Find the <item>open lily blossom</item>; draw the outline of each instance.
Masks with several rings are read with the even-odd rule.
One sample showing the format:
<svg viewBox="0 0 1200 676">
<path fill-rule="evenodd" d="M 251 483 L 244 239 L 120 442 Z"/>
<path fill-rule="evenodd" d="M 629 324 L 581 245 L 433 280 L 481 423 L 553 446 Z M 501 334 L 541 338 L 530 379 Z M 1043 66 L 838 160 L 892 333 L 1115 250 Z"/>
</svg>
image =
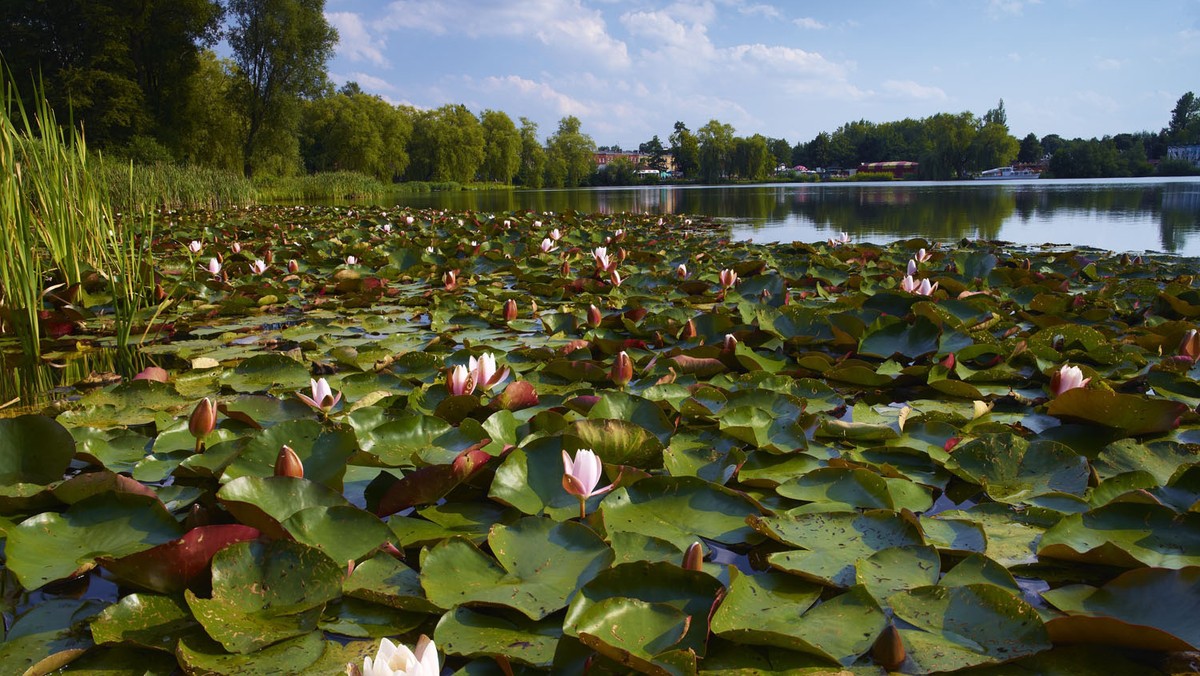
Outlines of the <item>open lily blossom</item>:
<svg viewBox="0 0 1200 676">
<path fill-rule="evenodd" d="M 603 472 L 603 464 L 591 449 L 579 449 L 573 460 L 566 450 L 562 451 L 564 474 L 562 483 L 565 490 L 579 499 L 582 519 L 586 516 L 586 500 L 592 497 L 608 493 L 616 487 L 617 481 L 602 488 L 596 489 Z"/>
<path fill-rule="evenodd" d="M 457 273 L 453 269 L 443 274 L 443 278 L 442 278 L 444 289 L 449 291 L 457 288 L 458 284 Z"/>
<path fill-rule="evenodd" d="M 297 398 L 315 410 L 326 413 L 333 409 L 341 399 L 341 392 L 334 392 L 325 378 L 310 380 L 311 397 L 301 392 L 296 393 Z"/>
<path fill-rule="evenodd" d="M 547 237 L 542 240 L 540 247 L 541 252 L 545 253 L 549 253 L 553 251 L 557 248 L 551 238 Z"/>
<path fill-rule="evenodd" d="M 922 263 L 926 262 L 930 260 L 931 256 L 926 250 L 925 248 L 920 248 L 914 257 L 914 258 L 918 263 Z"/>
<path fill-rule="evenodd" d="M 345 256 L 345 264 L 348 266 L 353 266 L 357 264 L 358 260 L 356 256 L 352 255 Z"/>
<path fill-rule="evenodd" d="M 477 360 L 474 356 L 469 358 L 468 370 L 474 378 L 475 385 L 483 389 L 491 389 L 503 381 L 509 374 L 509 368 L 498 369 L 494 355 L 490 352 L 482 354 Z"/>
<path fill-rule="evenodd" d="M 259 259 L 253 262 L 250 267 L 251 271 L 255 274 L 263 274 L 267 269 L 267 264 L 263 260 Z"/>
<path fill-rule="evenodd" d="M 901 279 L 900 286 L 903 290 L 917 295 L 928 296 L 932 294 L 938 287 L 938 283 L 930 283 L 928 279 L 923 279 L 918 282 L 911 275 L 907 275 Z"/>
<path fill-rule="evenodd" d="M 392 231 L 392 225 L 388 222 L 384 222 L 379 228 L 386 234 L 390 234 Z"/>
<path fill-rule="evenodd" d="M 562 235 L 559 229 L 555 228 L 549 232 L 549 238 L 556 242 L 561 239 Z"/>
<path fill-rule="evenodd" d="M 828 242 L 830 246 L 838 246 L 842 245 L 847 244 L 851 241 L 850 237 L 847 232 L 842 231 L 839 238 L 829 238 Z"/>
<path fill-rule="evenodd" d="M 410 225 L 411 226 L 414 222 L 414 217 L 410 215 L 405 217 L 405 221 L 406 225 Z"/>
<path fill-rule="evenodd" d="M 676 275 L 678 279 L 686 279 L 688 276 L 688 272 L 687 268 L 685 264 L 682 263 L 677 266 L 676 271 Z"/>
<path fill-rule="evenodd" d="M 1064 365 L 1052 375 L 1050 389 L 1054 397 L 1060 396 L 1065 392 L 1073 389 L 1086 387 L 1092 378 L 1084 378 L 1082 370 L 1077 366 Z"/>
<path fill-rule="evenodd" d="M 474 392 L 476 385 L 476 376 L 473 368 L 469 368 L 460 364 L 450 369 L 447 379 L 447 388 L 450 394 L 456 396 L 469 395 Z"/>
<path fill-rule="evenodd" d="M 394 644 L 387 638 L 381 639 L 380 646 L 374 658 L 364 657 L 361 676 L 439 676 L 440 668 L 436 645 L 428 636 L 422 635 L 418 640 L 414 651 L 402 644 Z"/>
<path fill-rule="evenodd" d="M 610 261 L 606 247 L 596 247 L 593 251 L 593 259 L 598 270 L 602 272 L 608 271 L 610 267 Z"/>
<path fill-rule="evenodd" d="M 219 275 L 222 269 L 222 263 L 215 257 L 210 259 L 206 266 L 201 266 L 201 269 L 206 271 L 213 276 Z"/>
<path fill-rule="evenodd" d="M 197 240 L 191 240 L 188 245 L 188 249 L 192 254 L 196 254 L 200 253 L 203 247 L 202 243 Z"/>
<path fill-rule="evenodd" d="M 721 270 L 719 274 L 719 281 L 721 286 L 726 289 L 733 287 L 738 282 L 738 276 L 735 270 L 726 268 Z"/>
</svg>

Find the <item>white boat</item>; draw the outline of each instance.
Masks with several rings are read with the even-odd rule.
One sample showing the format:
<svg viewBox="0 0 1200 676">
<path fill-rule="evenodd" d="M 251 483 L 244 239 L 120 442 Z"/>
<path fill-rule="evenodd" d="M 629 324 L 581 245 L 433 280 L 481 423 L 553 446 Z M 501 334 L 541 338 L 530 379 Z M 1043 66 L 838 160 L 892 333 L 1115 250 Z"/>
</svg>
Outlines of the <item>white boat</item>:
<svg viewBox="0 0 1200 676">
<path fill-rule="evenodd" d="M 977 178 L 987 180 L 1029 179 L 1035 179 L 1040 177 L 1040 171 L 1032 168 L 1007 166 L 995 168 L 983 171 Z"/>
</svg>

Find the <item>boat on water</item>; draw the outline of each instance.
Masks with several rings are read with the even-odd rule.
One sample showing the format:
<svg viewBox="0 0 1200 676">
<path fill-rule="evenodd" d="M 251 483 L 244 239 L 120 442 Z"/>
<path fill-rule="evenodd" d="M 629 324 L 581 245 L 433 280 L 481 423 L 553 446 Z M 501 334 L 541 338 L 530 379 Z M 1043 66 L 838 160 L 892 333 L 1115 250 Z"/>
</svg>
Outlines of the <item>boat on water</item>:
<svg viewBox="0 0 1200 676">
<path fill-rule="evenodd" d="M 1009 166 L 1005 167 L 999 167 L 983 171 L 977 178 L 984 180 L 1034 179 L 1039 178 L 1041 173 L 1039 169 L 1027 167 Z"/>
</svg>

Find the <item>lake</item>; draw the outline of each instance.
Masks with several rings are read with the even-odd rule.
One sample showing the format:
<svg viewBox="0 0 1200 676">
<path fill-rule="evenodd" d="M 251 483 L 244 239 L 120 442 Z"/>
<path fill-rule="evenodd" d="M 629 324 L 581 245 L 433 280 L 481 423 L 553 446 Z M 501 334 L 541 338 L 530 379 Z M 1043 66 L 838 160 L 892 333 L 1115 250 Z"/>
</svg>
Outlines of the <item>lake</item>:
<svg viewBox="0 0 1200 676">
<path fill-rule="evenodd" d="M 730 222 L 735 238 L 760 242 L 819 241 L 847 233 L 855 240 L 880 244 L 913 237 L 952 242 L 963 238 L 1000 240 L 1022 245 L 1053 244 L 1090 247 L 1123 252 L 1155 251 L 1200 257 L 1200 177 L 1175 178 L 862 183 L 803 183 L 724 186 L 660 186 L 522 191 L 518 190 L 471 191 L 401 196 L 402 205 L 497 212 L 517 210 L 705 214 Z"/>
</svg>

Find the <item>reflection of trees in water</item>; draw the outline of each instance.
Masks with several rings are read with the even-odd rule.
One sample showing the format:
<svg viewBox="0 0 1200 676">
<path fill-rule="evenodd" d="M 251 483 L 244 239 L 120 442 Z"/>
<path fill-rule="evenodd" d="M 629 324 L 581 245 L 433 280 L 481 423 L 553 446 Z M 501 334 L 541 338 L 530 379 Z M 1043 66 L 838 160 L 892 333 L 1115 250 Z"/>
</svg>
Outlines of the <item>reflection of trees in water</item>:
<svg viewBox="0 0 1200 676">
<path fill-rule="evenodd" d="M 919 184 L 818 184 L 706 187 L 662 187 L 576 190 L 519 191 L 508 190 L 437 193 L 401 198 L 401 204 L 493 212 L 528 210 L 561 212 L 571 210 L 593 213 L 690 213 L 737 220 L 753 227 L 797 221 L 832 234 L 844 231 L 859 236 L 912 237 L 951 240 L 963 237 L 993 239 L 1003 236 L 1002 227 L 1009 220 L 1049 222 L 1057 215 L 1093 217 L 1099 221 L 1128 220 L 1131 228 L 1140 223 L 1158 223 L 1162 249 L 1175 252 L 1200 230 L 1200 183 L 1192 182 L 1140 184 L 1120 183 Z"/>
<path fill-rule="evenodd" d="M 1175 252 L 1184 245 L 1184 240 L 1200 231 L 1200 184 L 1190 183 L 1170 184 L 1164 187 L 1161 198 L 1160 240 L 1164 251 Z"/>
</svg>

